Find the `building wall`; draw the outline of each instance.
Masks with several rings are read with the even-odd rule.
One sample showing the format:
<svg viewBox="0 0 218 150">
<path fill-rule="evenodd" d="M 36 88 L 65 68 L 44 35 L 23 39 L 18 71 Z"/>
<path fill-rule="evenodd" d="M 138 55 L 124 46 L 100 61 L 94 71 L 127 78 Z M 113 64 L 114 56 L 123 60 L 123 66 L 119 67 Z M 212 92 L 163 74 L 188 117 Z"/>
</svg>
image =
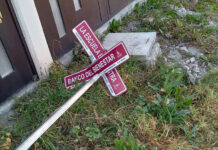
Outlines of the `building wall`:
<svg viewBox="0 0 218 150">
<path fill-rule="evenodd" d="M 36 5 L 40 6 L 45 7 L 45 5 L 38 5 L 46 2 L 46 4 L 54 2 L 55 0 L 37 0 L 37 2 L 33 0 L 11 0 L 14 9 L 19 23 L 24 36 L 26 42 L 37 72 L 40 79 L 46 78 L 48 74 L 48 70 L 53 61 L 54 61 L 55 57 L 52 58 L 53 52 L 54 51 L 50 45 L 49 40 L 53 40 L 62 41 L 60 35 L 63 34 L 63 30 L 59 30 L 56 28 L 62 28 L 60 23 L 58 26 L 53 16 L 53 25 L 54 27 L 56 24 L 55 31 L 44 29 L 46 28 L 50 29 L 53 27 L 49 26 L 45 27 L 46 22 L 39 16 L 43 16 L 39 10 Z M 100 16 L 101 19 L 100 22 L 96 21 L 96 26 L 94 22 L 90 21 L 92 26 L 96 29 L 98 28 L 98 33 L 102 34 L 107 28 L 109 24 L 108 20 L 110 20 L 113 16 L 117 19 L 119 19 L 131 11 L 136 3 L 146 1 L 144 0 L 87 0 L 81 0 L 83 8 L 81 8 L 77 2 L 79 0 L 64 0 L 65 2 L 67 1 L 71 2 L 75 2 L 74 10 L 72 12 L 64 10 L 64 14 L 63 19 L 67 20 L 74 20 L 74 22 L 68 23 L 66 29 L 66 33 L 70 32 L 71 34 L 68 39 L 74 38 L 71 31 L 72 27 L 74 26 L 85 18 L 90 19 L 90 17 L 86 10 L 82 9 L 88 9 L 89 5 L 86 5 L 86 1 L 93 1 L 99 2 L 98 5 L 99 7 L 104 8 L 104 12 L 103 9 L 96 10 L 96 12 L 101 13 Z M 60 3 L 60 7 L 65 8 L 72 6 L 64 6 L 68 3 Z M 52 10 L 57 8 L 55 8 L 49 8 L 51 16 Z M 67 49 L 64 54 L 70 50 Z M 73 13 L 71 17 L 69 13 Z M 49 34 L 53 34 L 57 34 L 55 36 Z M 131 3 L 126 7 L 125 6 L 129 3 Z M 110 10 L 108 10 L 109 6 L 110 4 Z M 126 8 L 120 11 L 124 7 Z M 44 13 L 45 16 L 48 13 Z M 69 44 L 71 47 L 72 43 Z M 43 3 L 38 3 L 41 1 Z M 64 44 L 60 46 L 61 48 Z M 98 27 L 102 26 L 102 28 Z M 118 13 L 116 12 L 121 12 L 117 14 Z M 55 15 L 58 16 L 58 14 Z M 69 41 L 72 42 L 72 40 Z"/>
</svg>

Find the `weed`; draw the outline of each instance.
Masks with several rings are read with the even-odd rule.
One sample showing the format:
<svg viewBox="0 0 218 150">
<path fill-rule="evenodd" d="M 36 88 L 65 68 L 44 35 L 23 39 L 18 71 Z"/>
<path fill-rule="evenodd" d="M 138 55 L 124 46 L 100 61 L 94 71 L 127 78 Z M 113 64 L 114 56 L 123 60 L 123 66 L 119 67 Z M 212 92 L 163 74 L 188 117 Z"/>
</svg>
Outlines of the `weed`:
<svg viewBox="0 0 218 150">
<path fill-rule="evenodd" d="M 92 141 L 91 142 L 97 139 L 101 138 L 102 135 L 98 127 L 86 127 L 85 131 L 86 129 L 85 136 L 90 140 L 88 141 Z"/>
<path fill-rule="evenodd" d="M 124 133 L 124 134 L 120 140 L 117 139 L 114 141 L 115 145 L 115 149 L 120 150 L 129 150 L 127 149 L 136 150 L 144 150 L 146 149 L 146 145 L 148 144 L 143 145 L 139 142 L 141 141 L 135 140 L 135 139 L 133 135 L 132 134 L 128 134 L 127 130 L 125 128 Z"/>
<path fill-rule="evenodd" d="M 116 32 L 120 31 L 121 26 L 121 22 L 118 20 L 113 19 L 109 26 L 109 31 L 112 32 Z"/>
<path fill-rule="evenodd" d="M 0 134 L 2 135 L 0 138 L 1 139 L 0 142 L 0 149 L 5 150 L 9 150 L 11 145 L 11 140 L 12 142 L 11 137 L 11 133 L 9 132 L 4 131 Z"/>
<path fill-rule="evenodd" d="M 152 77 L 154 78 L 150 80 L 152 81 L 156 81 L 155 80 L 161 81 L 155 85 L 151 85 L 150 81 L 148 84 L 148 86 L 149 86 L 154 90 L 156 90 L 166 94 L 168 97 L 172 97 L 176 99 L 176 100 L 180 100 L 178 99 L 182 97 L 181 96 L 182 93 L 185 89 L 184 84 L 186 83 L 185 75 L 184 71 L 180 68 L 178 68 L 167 66 L 160 66 L 160 73 L 156 76 Z"/>
<path fill-rule="evenodd" d="M 191 111 L 183 108 L 186 108 L 186 106 L 190 105 L 192 101 L 190 100 L 186 100 L 185 102 L 181 103 L 175 103 L 177 102 L 173 99 L 170 99 L 166 97 L 162 97 L 159 95 L 157 95 L 157 100 L 153 101 L 154 102 L 149 102 L 144 105 L 141 105 L 141 107 L 137 107 L 137 109 L 139 109 L 145 113 L 148 113 L 154 116 L 155 117 L 157 117 L 159 122 L 164 123 L 175 124 L 179 124 L 184 123 L 187 118 L 187 115 L 191 113 Z"/>
<path fill-rule="evenodd" d="M 77 137 L 79 135 L 80 127 L 78 126 L 76 126 L 72 129 L 71 129 L 69 133 L 71 134 L 75 134 Z"/>
<path fill-rule="evenodd" d="M 189 140 L 191 140 L 196 137 L 198 125 L 195 125 L 190 131 L 186 125 L 183 127 L 183 130 L 185 133 L 186 138 Z"/>
</svg>

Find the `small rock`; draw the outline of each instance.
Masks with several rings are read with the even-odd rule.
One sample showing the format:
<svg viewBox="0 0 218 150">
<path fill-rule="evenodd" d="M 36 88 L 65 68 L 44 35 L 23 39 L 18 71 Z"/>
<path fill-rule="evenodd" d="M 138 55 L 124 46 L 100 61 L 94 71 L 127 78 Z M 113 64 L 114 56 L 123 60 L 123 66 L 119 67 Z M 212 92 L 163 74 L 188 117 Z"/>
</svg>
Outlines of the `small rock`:
<svg viewBox="0 0 218 150">
<path fill-rule="evenodd" d="M 177 60 L 182 58 L 182 55 L 176 50 L 171 50 L 169 56 L 169 57 L 173 59 L 177 59 Z"/>
<path fill-rule="evenodd" d="M 190 62 L 190 60 L 186 60 L 186 62 L 184 63 L 189 64 Z"/>
<path fill-rule="evenodd" d="M 184 47 L 180 47 L 179 50 L 181 51 L 188 52 L 188 51 L 187 47 L 183 46 Z"/>
<path fill-rule="evenodd" d="M 200 52 L 197 48 L 193 47 L 188 47 L 188 52 L 195 56 L 195 57 L 199 58 L 199 57 L 204 55 L 201 53 Z"/>
<path fill-rule="evenodd" d="M 199 67 L 194 67 L 193 70 L 194 71 L 198 73 L 200 72 L 200 71 Z"/>
<path fill-rule="evenodd" d="M 195 57 L 192 57 L 190 60 L 191 63 L 195 62 Z"/>
<path fill-rule="evenodd" d="M 184 66 L 184 68 L 188 71 L 190 68 L 188 66 Z"/>
<path fill-rule="evenodd" d="M 215 135 L 214 131 L 211 130 L 210 133 L 211 135 Z"/>
<path fill-rule="evenodd" d="M 214 26 L 214 27 L 218 26 L 218 23 L 217 23 L 213 21 L 209 21 L 209 26 Z"/>
<path fill-rule="evenodd" d="M 142 21 L 145 22 L 149 22 L 150 23 L 154 21 L 154 17 L 150 17 L 146 18 L 143 18 Z"/>
<path fill-rule="evenodd" d="M 196 79 L 191 73 L 191 71 L 187 71 L 188 78 L 191 83 L 194 84 L 195 84 Z"/>
<path fill-rule="evenodd" d="M 199 15 L 201 14 L 199 13 L 188 10 L 186 10 L 183 6 L 179 7 L 172 5 L 170 5 L 170 8 L 176 11 L 179 16 L 184 17 L 189 14 L 192 15 L 200 16 Z"/>
<path fill-rule="evenodd" d="M 185 43 L 181 43 L 177 46 L 181 47 L 185 46 Z"/>
</svg>

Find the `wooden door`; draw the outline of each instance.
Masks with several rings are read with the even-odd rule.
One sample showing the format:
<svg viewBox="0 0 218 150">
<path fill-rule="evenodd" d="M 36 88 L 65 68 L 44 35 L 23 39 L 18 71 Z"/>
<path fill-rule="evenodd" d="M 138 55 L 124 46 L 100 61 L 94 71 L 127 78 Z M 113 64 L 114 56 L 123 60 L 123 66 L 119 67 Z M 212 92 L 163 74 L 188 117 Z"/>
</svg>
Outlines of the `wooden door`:
<svg viewBox="0 0 218 150">
<path fill-rule="evenodd" d="M 57 59 L 63 55 L 70 50 L 71 50 L 74 45 L 76 39 L 72 32 L 72 28 L 81 21 L 85 19 L 87 20 L 94 29 L 97 28 L 101 21 L 100 18 L 100 14 L 97 0 L 91 0 L 92 2 L 91 4 L 89 0 L 81 0 L 81 9 L 77 10 L 75 10 L 75 8 L 73 0 L 35 0 L 35 4 L 42 24 L 43 30 L 45 34 L 48 45 L 52 55 L 53 59 Z"/>
<path fill-rule="evenodd" d="M 32 70 L 25 51 L 24 45 L 22 43 L 21 37 L 20 37 L 14 21 L 10 9 L 9 11 L 9 6 L 7 0 L 0 0 L 0 54 L 0 103 L 4 101 L 7 97 L 14 93 L 17 90 L 32 80 L 33 75 L 33 71 Z"/>
<path fill-rule="evenodd" d="M 126 6 L 128 4 L 132 1 L 134 0 L 107 0 L 109 1 L 110 13 L 111 18 L 113 16 Z"/>
<path fill-rule="evenodd" d="M 72 32 L 72 28 L 76 26 L 80 22 L 83 20 L 86 20 L 92 28 L 94 30 L 101 26 L 101 25 L 107 21 L 116 13 L 126 6 L 131 0 L 34 0 L 42 25 L 53 59 L 57 59 L 73 48 L 76 39 Z"/>
</svg>

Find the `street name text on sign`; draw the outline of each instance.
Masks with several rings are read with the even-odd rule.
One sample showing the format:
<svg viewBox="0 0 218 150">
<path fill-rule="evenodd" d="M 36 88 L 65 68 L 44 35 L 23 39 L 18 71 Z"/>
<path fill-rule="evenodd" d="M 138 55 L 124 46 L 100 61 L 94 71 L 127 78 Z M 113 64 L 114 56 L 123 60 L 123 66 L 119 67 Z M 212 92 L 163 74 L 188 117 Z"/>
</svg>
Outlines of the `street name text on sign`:
<svg viewBox="0 0 218 150">
<path fill-rule="evenodd" d="M 96 36 L 86 21 L 84 20 L 73 29 L 73 32 L 76 36 L 79 41 L 85 49 L 88 54 L 89 55 L 92 62 L 93 63 L 105 53 L 106 53 L 106 51 L 103 47 L 101 43 Z M 117 96 L 127 91 L 127 88 L 119 74 L 117 70 L 118 69 L 113 69 L 102 75 L 103 79 L 109 90 L 112 96 Z"/>
<path fill-rule="evenodd" d="M 68 87 L 74 84 L 76 84 L 77 81 L 78 83 L 91 79 L 94 75 L 98 74 L 102 75 L 115 68 L 120 65 L 124 62 L 130 58 L 129 54 L 123 42 L 120 42 L 103 55 L 95 62 L 90 66 L 89 67 L 84 69 L 81 71 L 71 75 L 67 76 L 64 78 L 65 82 L 65 86 Z"/>
</svg>

